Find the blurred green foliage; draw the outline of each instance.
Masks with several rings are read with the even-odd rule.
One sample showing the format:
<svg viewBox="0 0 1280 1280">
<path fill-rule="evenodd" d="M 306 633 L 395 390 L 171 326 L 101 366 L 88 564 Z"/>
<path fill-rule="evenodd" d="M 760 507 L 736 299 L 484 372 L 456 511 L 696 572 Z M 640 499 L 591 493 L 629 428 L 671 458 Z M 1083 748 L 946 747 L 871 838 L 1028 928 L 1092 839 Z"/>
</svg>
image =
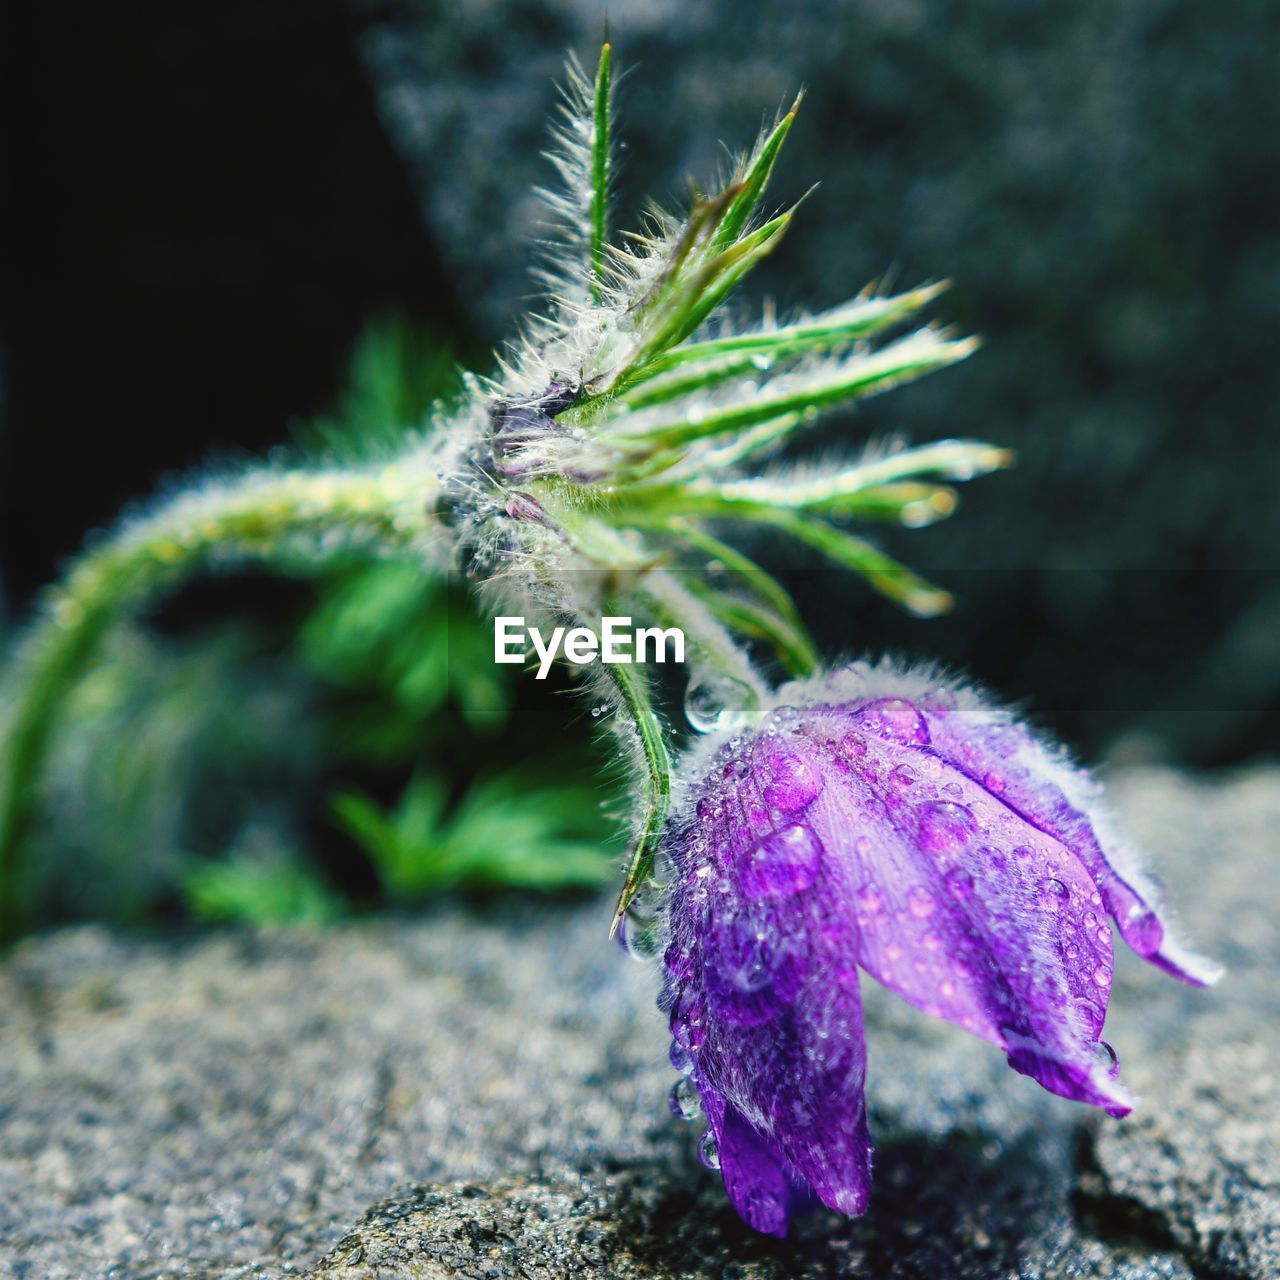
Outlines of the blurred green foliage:
<svg viewBox="0 0 1280 1280">
<path fill-rule="evenodd" d="M 336 796 L 333 809 L 342 825 L 373 858 L 387 897 L 395 903 L 412 903 L 438 892 L 456 889 L 490 889 L 509 886 L 543 890 L 599 887 L 612 876 L 612 865 L 602 858 L 597 798 L 592 792 L 573 786 L 531 789 L 518 769 L 500 777 L 471 785 L 461 800 L 450 808 L 447 789 L 440 776 L 415 775 L 392 811 L 387 812 L 364 795 L 352 792 Z"/>
<path fill-rule="evenodd" d="M 130 624 L 108 638 L 101 660 L 72 691 L 48 773 L 37 864 L 27 886 L 26 916 L 36 927 L 78 917 L 148 922 L 185 917 L 212 923 L 321 925 L 357 910 L 414 906 L 434 894 L 512 889 L 557 892 L 597 888 L 616 873 L 615 825 L 600 808 L 599 763 L 585 719 L 565 729 L 563 707 L 547 706 L 549 692 L 492 663 L 492 639 L 462 587 L 426 575 L 413 561 L 352 561 L 300 584 L 281 584 L 274 622 L 252 606 L 230 621 L 163 629 Z M 303 451 L 352 459 L 377 457 L 407 430 L 425 428 L 433 404 L 458 386 L 452 350 L 403 320 L 382 319 L 372 323 L 353 351 L 348 385 L 333 412 L 298 434 Z"/>
</svg>

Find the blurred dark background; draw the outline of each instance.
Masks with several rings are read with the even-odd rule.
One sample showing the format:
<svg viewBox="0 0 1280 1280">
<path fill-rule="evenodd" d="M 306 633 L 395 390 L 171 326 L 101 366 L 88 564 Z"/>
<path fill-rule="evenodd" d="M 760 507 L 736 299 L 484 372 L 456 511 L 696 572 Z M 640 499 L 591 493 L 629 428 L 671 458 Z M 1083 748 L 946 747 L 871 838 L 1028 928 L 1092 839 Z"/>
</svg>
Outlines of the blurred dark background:
<svg viewBox="0 0 1280 1280">
<path fill-rule="evenodd" d="M 624 79 L 620 222 L 632 223 L 643 195 L 683 200 L 686 174 L 709 174 L 802 84 L 808 95 L 777 181 L 779 202 L 819 181 L 790 237 L 738 305 L 830 306 L 871 281 L 953 280 L 938 314 L 987 343 L 968 364 L 879 400 L 823 431 L 820 447 L 894 432 L 919 442 L 942 435 L 978 435 L 1017 449 L 1019 469 L 970 487 L 958 518 L 890 543 L 957 593 L 957 612 L 930 624 L 904 620 L 844 579 L 796 571 L 817 628 L 831 652 L 903 648 L 960 665 L 1015 699 L 1090 757 L 1168 757 L 1199 765 L 1227 764 L 1280 746 L 1279 506 L 1280 96 L 1275 92 L 1280 9 L 1268 0 L 1020 0 L 709 3 L 639 0 L 609 14 Z M 0 584 L 12 618 L 91 530 L 175 471 L 205 459 L 262 452 L 336 401 L 359 333 L 390 313 L 440 348 L 481 364 L 530 300 L 528 263 L 539 214 L 530 190 L 547 177 L 543 127 L 565 50 L 593 57 L 605 7 L 583 0 L 511 4 L 256 0 L 180 6 L 150 1 L 107 6 L 11 5 L 4 16 L 0 436 Z M 245 614 L 280 609 L 279 595 L 243 582 L 210 605 L 197 594 L 182 605 L 201 619 L 236 602 Z"/>
</svg>

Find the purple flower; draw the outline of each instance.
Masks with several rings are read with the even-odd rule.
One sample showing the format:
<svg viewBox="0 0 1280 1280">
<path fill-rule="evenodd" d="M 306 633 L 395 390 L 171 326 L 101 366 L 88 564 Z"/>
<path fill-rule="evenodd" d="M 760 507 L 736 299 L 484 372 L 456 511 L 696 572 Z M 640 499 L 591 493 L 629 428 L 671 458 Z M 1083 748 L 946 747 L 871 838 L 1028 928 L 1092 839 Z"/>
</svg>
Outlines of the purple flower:
<svg viewBox="0 0 1280 1280">
<path fill-rule="evenodd" d="M 1123 1116 L 1132 1106 L 1102 1032 L 1112 981 L 1112 920 L 1136 954 L 1185 981 L 1205 985 L 1217 974 L 1173 941 L 1150 884 L 1123 863 L 1099 812 L 1095 783 L 973 691 L 946 684 L 931 673 L 861 665 L 782 690 L 777 707 L 749 735 L 720 735 L 703 746 L 664 840 L 671 878 L 663 1005 L 670 1013 L 673 1063 L 695 1087 L 709 1122 L 703 1157 L 721 1169 L 727 1193 L 741 1217 L 758 1231 L 784 1236 L 792 1212 L 813 1198 L 851 1216 L 866 1210 L 872 1157 L 864 1101 L 866 1056 L 858 973 L 861 969 L 929 1015 L 946 1019 L 1001 1048 L 1012 1067 L 1055 1093 Z M 683 1081 L 673 1096 L 677 1105 L 694 1091 Z"/>
</svg>

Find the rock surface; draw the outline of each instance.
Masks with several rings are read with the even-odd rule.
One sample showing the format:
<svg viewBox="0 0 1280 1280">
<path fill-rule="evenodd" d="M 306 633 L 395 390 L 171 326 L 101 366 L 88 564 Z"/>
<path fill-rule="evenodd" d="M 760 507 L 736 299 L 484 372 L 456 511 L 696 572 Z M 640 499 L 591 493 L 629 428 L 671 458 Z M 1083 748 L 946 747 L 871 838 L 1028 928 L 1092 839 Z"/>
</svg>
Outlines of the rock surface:
<svg viewBox="0 0 1280 1280">
<path fill-rule="evenodd" d="M 652 973 L 605 944 L 606 905 L 439 906 L 414 921 L 381 921 L 321 933 L 221 934 L 184 941 L 135 939 L 88 927 L 26 942 L 0 970 L 0 1274 L 26 1280 L 313 1275 L 331 1280 L 616 1277 L 938 1276 L 1197 1280 L 1280 1275 L 1280 996 L 1273 981 L 1280 952 L 1274 833 L 1280 823 L 1280 771 L 1260 768 L 1213 781 L 1154 770 L 1119 775 L 1113 788 L 1126 828 L 1151 851 L 1196 940 L 1230 967 L 1216 992 L 1194 992 L 1122 957 L 1108 1030 L 1144 1107 L 1116 1123 L 1044 1094 L 985 1045 L 923 1017 L 868 984 L 871 1118 L 878 1146 L 874 1208 L 861 1222 L 814 1216 L 783 1244 L 754 1237 L 735 1220 L 713 1175 L 694 1159 L 695 1131 L 668 1114 L 664 1099 L 672 1080 Z"/>
</svg>

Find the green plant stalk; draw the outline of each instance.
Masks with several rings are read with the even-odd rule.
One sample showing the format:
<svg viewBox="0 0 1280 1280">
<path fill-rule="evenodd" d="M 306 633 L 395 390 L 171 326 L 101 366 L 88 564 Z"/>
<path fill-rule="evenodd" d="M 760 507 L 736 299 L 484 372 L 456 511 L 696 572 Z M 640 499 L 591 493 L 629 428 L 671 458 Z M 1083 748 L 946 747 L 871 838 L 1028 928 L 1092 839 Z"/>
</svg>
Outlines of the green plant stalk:
<svg viewBox="0 0 1280 1280">
<path fill-rule="evenodd" d="M 214 560 L 262 560 L 288 566 L 324 556 L 328 536 L 341 535 L 334 549 L 408 550 L 418 548 L 432 532 L 428 506 L 409 468 L 399 468 L 378 474 L 288 471 L 189 492 L 84 553 L 60 585 L 47 595 L 42 615 L 33 625 L 10 683 L 15 695 L 5 723 L 5 769 L 0 778 L 0 943 L 14 939 L 20 920 L 19 891 L 40 771 L 62 698 L 89 663 L 98 641 L 112 622 L 133 607 Z"/>
<path fill-rule="evenodd" d="M 661 723 L 654 710 L 647 679 L 642 672 L 627 664 L 613 664 L 607 670 L 636 729 L 644 763 L 647 788 L 649 792 L 623 885 L 610 927 L 610 937 L 615 936 L 635 895 L 653 869 L 655 850 L 670 807 L 672 766 Z"/>
</svg>

